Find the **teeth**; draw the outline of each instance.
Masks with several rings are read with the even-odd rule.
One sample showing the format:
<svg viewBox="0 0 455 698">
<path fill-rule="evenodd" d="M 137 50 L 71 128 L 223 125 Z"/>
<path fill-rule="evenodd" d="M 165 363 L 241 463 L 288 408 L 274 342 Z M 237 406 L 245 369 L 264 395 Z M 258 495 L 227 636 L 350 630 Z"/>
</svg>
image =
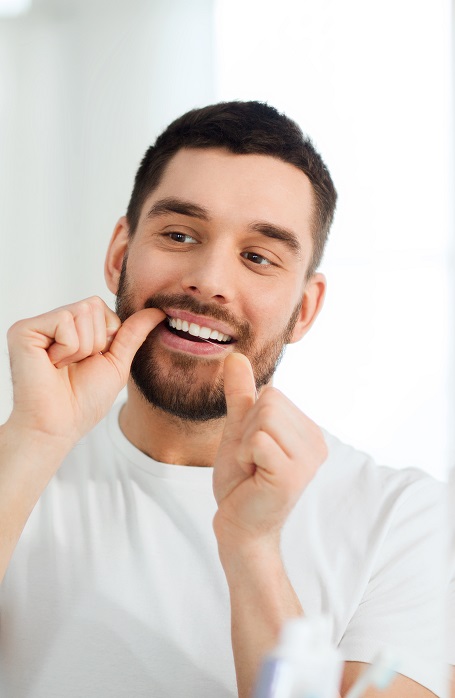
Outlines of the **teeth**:
<svg viewBox="0 0 455 698">
<path fill-rule="evenodd" d="M 168 318 L 169 326 L 175 329 L 187 332 L 193 336 L 200 337 L 204 339 L 213 339 L 219 341 L 226 342 L 232 339 L 231 335 L 224 334 L 216 330 L 213 330 L 205 326 L 200 326 L 195 323 L 189 323 L 185 320 L 182 320 L 178 318 Z"/>
</svg>

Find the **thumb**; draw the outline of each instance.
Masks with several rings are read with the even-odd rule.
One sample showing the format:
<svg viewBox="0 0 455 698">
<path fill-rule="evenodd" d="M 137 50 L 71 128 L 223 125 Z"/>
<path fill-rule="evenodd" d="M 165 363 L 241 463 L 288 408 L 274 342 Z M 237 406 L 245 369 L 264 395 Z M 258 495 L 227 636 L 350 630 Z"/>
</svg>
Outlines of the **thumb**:
<svg viewBox="0 0 455 698">
<path fill-rule="evenodd" d="M 134 357 L 138 350 L 145 340 L 148 335 L 166 316 L 161 310 L 154 308 L 140 310 L 126 319 L 117 332 L 107 353 L 114 359 L 126 381 L 129 370 Z"/>
<path fill-rule="evenodd" d="M 235 433 L 238 429 L 250 408 L 255 404 L 257 395 L 255 382 L 252 367 L 247 357 L 240 353 L 232 353 L 227 356 L 224 362 L 224 389 L 227 408 L 227 416 L 224 434 L 230 438 L 235 437 Z"/>
</svg>

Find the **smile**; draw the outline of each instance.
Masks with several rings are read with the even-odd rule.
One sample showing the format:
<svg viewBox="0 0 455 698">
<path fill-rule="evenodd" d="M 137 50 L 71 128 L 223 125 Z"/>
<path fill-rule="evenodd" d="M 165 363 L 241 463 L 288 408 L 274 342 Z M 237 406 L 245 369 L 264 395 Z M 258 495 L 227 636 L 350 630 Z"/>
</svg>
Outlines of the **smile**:
<svg viewBox="0 0 455 698">
<path fill-rule="evenodd" d="M 232 342 L 232 338 L 229 334 L 224 334 L 214 329 L 212 329 L 206 326 L 201 326 L 193 322 L 189 322 L 176 317 L 167 317 L 168 327 L 180 336 L 185 336 L 189 339 L 195 337 L 193 341 L 208 340 L 213 342 L 228 343 Z"/>
</svg>

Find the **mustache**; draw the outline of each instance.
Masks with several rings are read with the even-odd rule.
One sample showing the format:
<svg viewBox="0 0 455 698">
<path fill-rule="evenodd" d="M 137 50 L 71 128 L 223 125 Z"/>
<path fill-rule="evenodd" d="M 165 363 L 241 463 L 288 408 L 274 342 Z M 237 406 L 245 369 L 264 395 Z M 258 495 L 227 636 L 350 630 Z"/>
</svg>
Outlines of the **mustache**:
<svg viewBox="0 0 455 698">
<path fill-rule="evenodd" d="M 183 294 L 167 294 L 159 293 L 147 298 L 144 304 L 144 308 L 157 308 L 161 310 L 166 307 L 183 310 L 199 315 L 215 319 L 228 324 L 234 329 L 237 341 L 247 339 L 251 334 L 250 323 L 240 321 L 230 312 L 226 309 L 216 304 L 202 303 L 191 296 Z"/>
</svg>

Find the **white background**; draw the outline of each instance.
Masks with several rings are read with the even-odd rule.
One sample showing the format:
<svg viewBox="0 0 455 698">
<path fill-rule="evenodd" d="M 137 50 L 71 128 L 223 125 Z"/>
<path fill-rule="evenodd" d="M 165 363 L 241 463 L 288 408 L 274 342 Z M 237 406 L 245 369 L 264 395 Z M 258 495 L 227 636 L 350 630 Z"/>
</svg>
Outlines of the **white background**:
<svg viewBox="0 0 455 698">
<path fill-rule="evenodd" d="M 218 98 L 256 98 L 268 101 L 295 118 L 316 143 L 328 163 L 339 192 L 339 205 L 323 267 L 329 282 L 326 308 L 308 337 L 288 352 L 287 362 L 279 372 L 277 382 L 307 413 L 336 434 L 373 453 L 379 461 L 399 467 L 414 464 L 442 477 L 454 456 L 450 424 L 453 420 L 453 349 L 450 338 L 453 309 L 453 256 L 451 148 L 450 139 L 451 22 L 450 3 L 442 1 L 386 0 L 380 3 L 346 0 L 342 2 L 282 0 L 279 4 L 265 0 L 220 0 L 217 6 Z"/>
<path fill-rule="evenodd" d="M 373 454 L 381 462 L 400 467 L 416 465 L 443 479 L 455 458 L 453 435 L 455 381 L 452 369 L 454 310 L 453 266 L 451 62 L 451 10 L 449 0 L 384 0 L 380 3 L 357 0 L 282 0 L 279 4 L 264 0 L 94 1 L 36 0 L 28 14 L 0 21 L 0 337 L 14 320 L 96 293 L 113 302 L 102 281 L 103 254 L 116 219 L 125 212 L 135 170 L 146 148 L 166 124 L 185 110 L 222 99 L 262 99 L 292 116 L 311 137 L 327 162 L 339 193 L 339 205 L 322 269 L 329 280 L 326 307 L 308 337 L 288 350 L 275 382 L 304 410 L 336 435 Z M 5 340 L 0 345 L 0 422 L 6 418 L 12 401 Z"/>
</svg>

